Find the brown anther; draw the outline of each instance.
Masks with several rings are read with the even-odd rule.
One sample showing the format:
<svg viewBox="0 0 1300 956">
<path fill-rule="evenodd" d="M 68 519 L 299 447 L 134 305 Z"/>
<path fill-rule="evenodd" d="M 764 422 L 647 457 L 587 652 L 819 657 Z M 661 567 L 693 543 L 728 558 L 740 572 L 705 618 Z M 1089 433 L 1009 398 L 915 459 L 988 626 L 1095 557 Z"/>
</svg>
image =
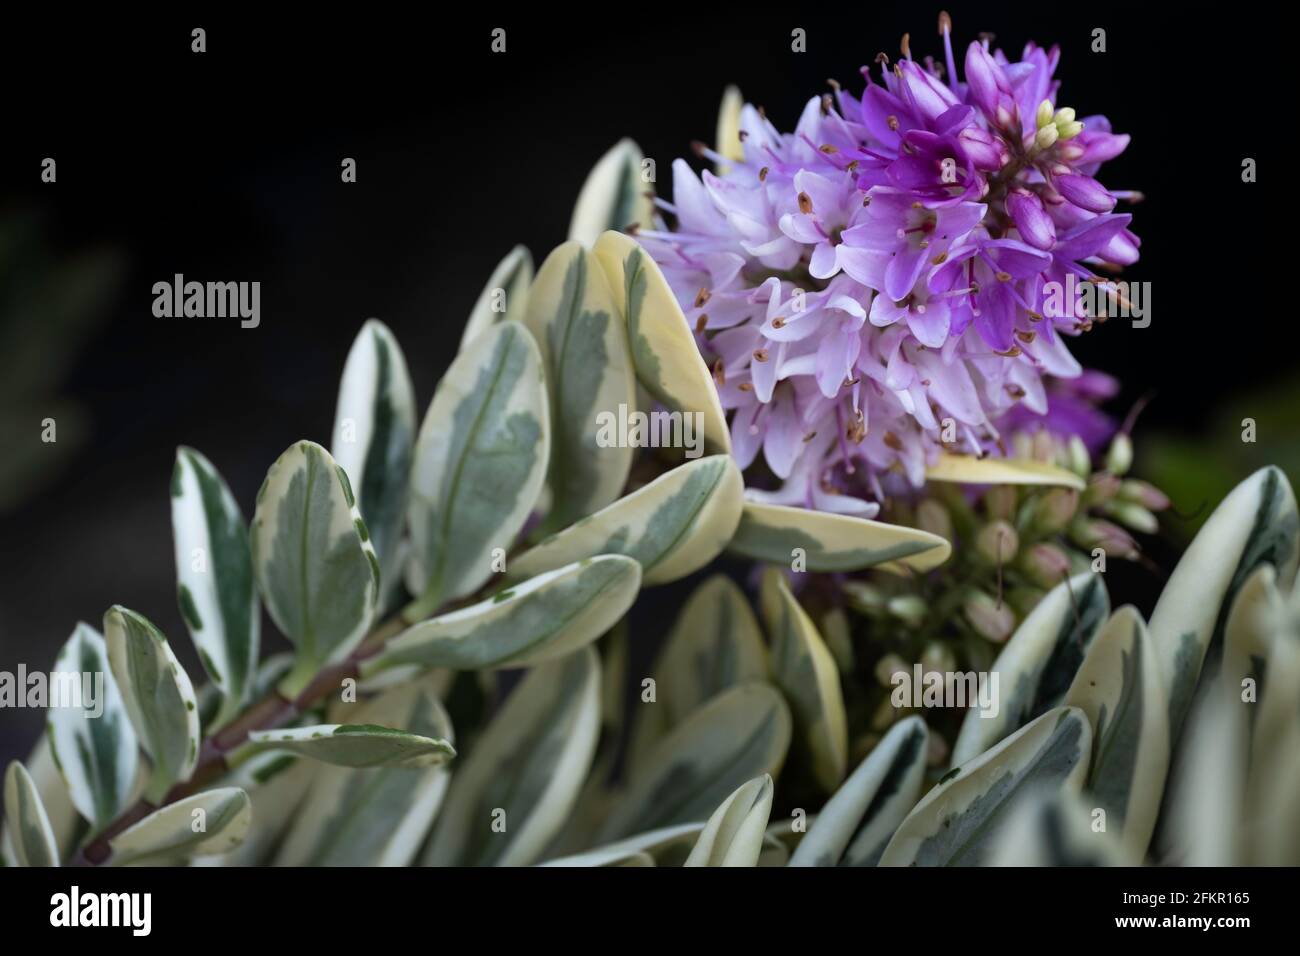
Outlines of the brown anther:
<svg viewBox="0 0 1300 956">
<path fill-rule="evenodd" d="M 1027 314 L 1030 320 L 1034 322 L 1038 322 L 1042 321 L 1044 317 L 1041 313 L 1032 310 L 1028 310 Z"/>
<path fill-rule="evenodd" d="M 772 318 L 770 323 L 772 328 L 778 330 L 783 328 L 787 324 L 785 318 L 781 316 L 776 316 Z"/>
<path fill-rule="evenodd" d="M 883 438 L 884 443 L 893 450 L 900 451 L 905 447 L 899 437 L 891 431 L 885 431 Z"/>
<path fill-rule="evenodd" d="M 760 182 L 764 182 L 767 177 L 770 168 L 765 166 L 760 169 L 758 176 Z"/>
<path fill-rule="evenodd" d="M 695 299 L 695 305 L 697 308 L 701 307 L 708 302 L 712 295 L 706 287 L 701 287 Z"/>
<path fill-rule="evenodd" d="M 1013 345 L 1008 351 L 999 351 L 995 350 L 996 353 L 1005 357 L 1016 357 L 1022 354 L 1022 350 L 1017 346 Z"/>
<path fill-rule="evenodd" d="M 874 59 L 874 62 L 879 65 L 889 66 L 890 60 L 886 53 L 882 52 L 878 53 Z"/>
<path fill-rule="evenodd" d="M 838 153 L 838 149 L 834 145 L 828 144 L 824 144 L 818 149 L 825 154 L 830 155 Z"/>
<path fill-rule="evenodd" d="M 833 107 L 833 99 L 830 94 L 823 94 L 821 98 L 820 105 L 822 116 L 829 115 Z"/>
<path fill-rule="evenodd" d="M 945 251 L 932 259 L 931 261 L 933 265 L 939 265 L 945 262 L 949 254 Z"/>
<path fill-rule="evenodd" d="M 840 83 L 833 78 L 828 78 L 826 81 L 828 85 L 832 87 L 832 88 L 836 93 L 840 92 L 842 88 Z"/>
<path fill-rule="evenodd" d="M 1036 337 L 1036 332 L 1029 330 L 1016 330 L 1015 334 L 1019 339 L 1027 344 L 1032 343 Z"/>
<path fill-rule="evenodd" d="M 703 157 L 708 149 L 707 145 L 702 142 L 694 139 L 689 146 L 695 154 L 700 157 Z"/>
<path fill-rule="evenodd" d="M 701 333 L 705 331 L 707 325 L 708 315 L 702 312 L 698 317 L 695 326 L 695 330 L 697 333 Z"/>
<path fill-rule="evenodd" d="M 817 433 L 816 431 L 812 431 L 803 436 L 802 440 L 805 444 L 811 441 L 816 437 Z"/>
<path fill-rule="evenodd" d="M 900 42 L 900 49 L 904 58 L 907 59 L 911 59 L 910 44 L 910 33 L 904 33 Z"/>
<path fill-rule="evenodd" d="M 995 274 L 997 279 L 1002 282 L 1007 282 L 1012 280 L 1012 275 L 1004 271 L 1000 271 Z"/>
<path fill-rule="evenodd" d="M 752 355 L 755 360 L 761 363 L 766 363 L 769 359 L 769 354 L 767 350 L 761 348 L 753 351 Z"/>
<path fill-rule="evenodd" d="M 887 125 L 891 131 L 897 131 L 900 127 L 900 122 L 897 116 L 891 114 L 887 116 Z"/>
<path fill-rule="evenodd" d="M 715 362 L 712 370 L 713 378 L 718 385 L 722 386 L 726 384 L 726 376 L 724 367 L 721 358 Z"/>
<path fill-rule="evenodd" d="M 739 391 L 747 393 L 754 391 L 754 386 L 750 383 L 746 382 L 744 383 L 740 383 L 737 387 Z"/>
<path fill-rule="evenodd" d="M 813 209 L 813 204 L 810 196 L 805 192 L 799 192 L 797 199 L 799 211 L 803 214 L 808 215 L 812 213 Z"/>
<path fill-rule="evenodd" d="M 1023 398 L 1026 393 L 1023 387 L 1013 384 L 1006 386 L 1006 390 L 1009 395 L 1016 399 Z"/>
<path fill-rule="evenodd" d="M 749 134 L 746 130 L 740 129 L 738 132 L 738 138 L 741 143 L 745 142 Z"/>
<path fill-rule="evenodd" d="M 950 33 L 952 29 L 952 21 L 950 15 L 945 11 L 941 11 L 938 18 L 938 29 L 941 36 L 946 33 Z"/>
</svg>

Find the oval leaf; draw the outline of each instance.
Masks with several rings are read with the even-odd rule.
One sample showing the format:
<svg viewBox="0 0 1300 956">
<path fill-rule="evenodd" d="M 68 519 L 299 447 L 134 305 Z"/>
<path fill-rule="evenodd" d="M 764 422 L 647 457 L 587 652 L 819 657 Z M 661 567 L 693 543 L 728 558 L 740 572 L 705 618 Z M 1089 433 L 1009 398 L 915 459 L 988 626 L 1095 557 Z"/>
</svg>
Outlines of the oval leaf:
<svg viewBox="0 0 1300 956">
<path fill-rule="evenodd" d="M 409 664 L 463 670 L 503 667 L 524 667 L 562 656 L 595 640 L 616 623 L 629 608 L 639 592 L 642 571 L 636 561 L 617 555 L 603 555 L 537 576 L 478 604 L 417 624 L 390 641 L 376 657 L 361 664 L 363 677 L 394 666 Z"/>
<path fill-rule="evenodd" d="M 1093 729 L 1093 745 L 1087 787 L 1094 805 L 1107 811 L 1107 830 L 1121 839 L 1129 862 L 1134 865 L 1142 863 L 1156 823 L 1170 754 L 1166 701 L 1153 648 L 1142 617 L 1130 605 L 1117 610 L 1092 644 L 1063 702 L 1083 710 Z"/>
<path fill-rule="evenodd" d="M 610 288 L 626 322 L 629 343 L 639 382 L 671 410 L 701 413 L 704 441 L 709 447 L 730 453 L 730 434 L 712 377 L 700 354 L 692 332 L 673 293 L 657 264 L 629 237 L 616 231 L 602 233 L 593 250 L 605 273 Z"/>
<path fill-rule="evenodd" d="M 533 261 L 526 247 L 517 244 L 498 264 L 476 302 L 464 329 L 458 350 L 463 352 L 472 341 L 489 328 L 503 321 L 523 321 L 527 305 L 529 290 L 533 277 Z"/>
<path fill-rule="evenodd" d="M 617 425 L 636 410 L 635 374 L 628 348 L 626 330 L 597 261 L 576 241 L 559 246 L 544 262 L 529 296 L 526 323 L 541 348 L 550 396 L 550 418 L 553 435 L 548 481 L 552 499 L 546 526 L 559 529 L 608 505 L 619 497 L 626 483 L 635 449 Z"/>
<path fill-rule="evenodd" d="M 444 811 L 434 831 L 424 861 L 426 865 L 516 866 L 534 863 L 569 816 L 591 763 L 600 729 L 600 665 L 594 650 L 588 648 L 535 669 L 518 685 L 457 771 Z"/>
<path fill-rule="evenodd" d="M 111 840 L 109 865 L 121 865 L 149 860 L 164 861 L 228 852 L 241 844 L 251 822 L 251 803 L 246 793 L 238 788 L 228 787 L 204 791 L 162 807 Z"/>
<path fill-rule="evenodd" d="M 249 733 L 249 741 L 268 750 L 287 751 L 340 767 L 367 768 L 387 766 L 404 767 L 425 767 L 446 763 L 455 756 L 455 749 L 447 740 L 430 738 L 417 734 L 373 724 L 326 724 Z"/>
<path fill-rule="evenodd" d="M 17 864 L 24 867 L 58 867 L 60 859 L 56 839 L 35 784 L 25 768 L 19 761 L 12 761 L 5 775 L 3 801 L 8 834 Z"/>
<path fill-rule="evenodd" d="M 1086 481 L 1074 472 L 1056 465 L 1032 459 L 978 457 L 941 452 L 937 462 L 926 469 L 926 480 L 966 484 L 995 485 L 1035 485 L 1068 487 L 1081 491 L 1086 490 Z"/>
<path fill-rule="evenodd" d="M 396 338 L 384 323 L 372 318 L 363 325 L 348 354 L 340 384 L 330 451 L 338 465 L 348 474 L 359 511 L 369 531 L 384 579 L 396 577 L 399 542 L 407 509 L 410 472 L 416 424 L 415 397 L 406 362 Z"/>
<path fill-rule="evenodd" d="M 633 230 L 638 227 L 650 228 L 653 217 L 653 206 L 647 194 L 653 187 L 653 179 L 645 180 L 642 174 L 643 157 L 637 143 L 625 137 L 600 158 L 586 179 L 575 206 L 568 234 L 569 239 L 591 247 L 606 230 Z"/>
<path fill-rule="evenodd" d="M 714 455 L 681 465 L 595 514 L 539 543 L 514 561 L 509 569 L 512 577 L 529 576 L 598 554 L 624 554 L 637 560 L 644 570 L 644 584 L 653 585 L 670 582 L 700 569 L 720 553 L 730 539 L 740 515 L 743 486 L 741 475 L 730 456 Z"/>
<path fill-rule="evenodd" d="M 657 744 L 633 775 L 624 794 L 598 832 L 599 842 L 613 841 L 636 833 L 682 823 L 706 821 L 725 797 L 745 781 L 765 773 L 775 776 L 784 761 L 791 735 L 790 712 L 778 691 L 769 686 L 755 683 L 729 689 L 698 710 Z"/>
<path fill-rule="evenodd" d="M 681 865 L 693 847 L 705 824 L 696 822 L 663 828 L 640 834 L 580 853 L 550 860 L 538 865 L 560 867 L 599 867 L 624 865 L 628 861 L 646 854 L 659 866 L 672 866 Z"/>
<path fill-rule="evenodd" d="M 826 791 L 833 791 L 844 777 L 847 761 L 847 721 L 837 668 L 834 660 L 812 621 L 791 592 L 782 571 L 770 566 L 764 570 L 761 589 L 761 605 L 765 623 L 772 642 L 772 667 L 775 681 L 790 702 L 797 732 L 809 749 L 813 774 L 818 784 Z"/>
<path fill-rule="evenodd" d="M 929 732 L 920 716 L 913 715 L 896 723 L 824 806 L 792 854 L 789 866 L 875 866 L 897 827 L 916 803 L 924 777 Z"/>
<path fill-rule="evenodd" d="M 200 737 L 199 712 L 193 686 L 162 633 L 142 615 L 120 606 L 114 606 L 104 616 L 104 629 L 110 665 L 140 743 L 153 762 L 153 771 L 144 798 L 158 804 L 173 784 L 189 779 L 197 760 Z"/>
<path fill-rule="evenodd" d="M 802 570 L 821 572 L 850 571 L 895 562 L 918 571 L 927 571 L 944 563 L 951 554 L 951 546 L 946 539 L 920 530 L 861 518 L 787 506 L 745 501 L 739 526 L 728 548 L 735 554 L 789 567 L 793 558 L 800 558 L 804 563 Z"/>
<path fill-rule="evenodd" d="M 511 320 L 489 328 L 455 359 L 437 390 L 423 422 L 416 447 L 409 512 L 412 552 L 407 571 L 407 586 L 420 599 L 408 613 L 408 621 L 426 616 L 448 601 L 473 593 L 492 576 L 496 557 L 505 557 L 541 492 L 549 458 L 549 418 L 540 352 L 525 327 Z"/>
<path fill-rule="evenodd" d="M 258 496 L 251 537 L 255 571 L 268 611 L 276 624 L 295 647 L 295 666 L 281 686 L 291 697 L 324 665 L 344 658 L 358 644 L 370 626 L 378 597 L 379 567 L 369 534 L 357 508 L 347 475 L 320 445 L 302 440 L 283 453 L 269 471 Z"/>
<path fill-rule="evenodd" d="M 248 529 L 238 505 L 222 477 L 202 454 L 183 446 L 177 452 L 171 487 L 171 509 L 180 611 L 206 673 L 225 699 L 222 717 L 231 716 L 248 701 L 259 654 L 261 613 L 254 582 Z"/>
<path fill-rule="evenodd" d="M 968 866 L 985 864 L 994 840 L 1020 795 L 1039 788 L 1079 791 L 1086 777 L 1092 735 L 1087 719 L 1077 708 L 1058 708 L 1045 713 L 986 752 L 950 772 L 924 796 L 899 827 L 881 857 L 880 866 Z"/>
<path fill-rule="evenodd" d="M 48 709 L 48 726 L 51 754 L 77 811 L 91 823 L 95 833 L 109 824 L 127 804 L 138 772 L 138 741 L 109 664 L 107 648 L 101 635 L 86 623 L 79 623 L 57 658 L 52 679 L 59 682 L 69 697 Z"/>
<path fill-rule="evenodd" d="M 1060 704 L 1071 685 L 1093 639 L 1109 615 L 1109 599 L 1100 576 L 1085 574 L 1061 582 L 1034 607 L 995 659 L 989 678 L 995 705 L 992 709 L 970 708 L 965 715 L 951 758 L 953 766 L 964 764 L 1034 718 Z"/>
<path fill-rule="evenodd" d="M 765 774 L 742 785 L 728 797 L 709 819 L 684 865 L 688 867 L 754 867 L 762 851 L 775 788 L 770 775 Z"/>
<path fill-rule="evenodd" d="M 1041 790 L 1025 796 L 1008 814 L 1008 819 L 990 852 L 989 866 L 1047 866 L 1090 867 L 1123 865 L 1123 857 L 1115 837 L 1106 831 L 1094 829 L 1094 809 L 1076 794 L 1061 790 Z"/>
<path fill-rule="evenodd" d="M 447 766 L 440 762 L 420 767 L 386 766 L 367 769 L 320 766 L 313 775 L 307 797 L 292 822 L 274 863 L 279 866 L 403 866 L 411 864 L 444 800 L 450 778 Z M 437 682 L 432 676 L 404 683 L 355 708 L 352 717 L 357 724 L 399 725 L 426 739 L 454 741 L 451 721 L 436 695 Z"/>
</svg>

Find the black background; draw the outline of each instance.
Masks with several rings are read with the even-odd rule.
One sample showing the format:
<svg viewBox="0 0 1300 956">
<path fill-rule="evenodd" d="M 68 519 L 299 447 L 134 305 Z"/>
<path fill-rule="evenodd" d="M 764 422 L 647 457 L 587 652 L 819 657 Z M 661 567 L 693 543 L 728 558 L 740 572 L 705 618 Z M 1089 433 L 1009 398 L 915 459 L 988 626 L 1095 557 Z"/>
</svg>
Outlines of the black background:
<svg viewBox="0 0 1300 956">
<path fill-rule="evenodd" d="M 368 316 L 387 321 L 404 346 L 422 409 L 455 352 L 462 324 L 494 265 L 515 243 L 526 243 L 537 262 L 565 237 L 573 202 L 592 163 L 619 138 L 630 135 L 657 162 L 662 193 L 670 194 L 670 163 L 696 140 L 712 141 L 720 93 L 733 81 L 784 130 L 832 76 L 859 93 L 858 68 L 910 30 L 914 55 L 941 54 L 936 5 L 825 4 L 817 17 L 789 5 L 774 14 L 754 5 L 649 7 L 631 4 L 479 19 L 375 18 L 320 6 L 280 24 L 267 17 L 153 16 L 141 23 L 76 16 L 6 26 L 0 47 L 5 96 L 0 215 L 38 210 L 58 254 L 106 245 L 124 253 L 129 266 L 106 319 L 82 350 L 62 388 L 91 414 L 91 432 L 70 467 L 0 521 L 0 669 L 47 668 L 78 618 L 97 623 L 113 602 L 139 610 L 172 635 L 184 634 L 175 604 L 168 484 L 176 444 L 198 447 L 220 468 L 248 515 L 267 466 L 296 438 L 329 442 L 338 377 L 353 336 Z M 1062 46 L 1060 104 L 1107 116 L 1133 143 L 1101 176 L 1109 187 L 1141 189 L 1149 199 L 1134 210 L 1144 255 L 1129 277 L 1154 282 L 1153 324 L 1143 331 L 1113 321 L 1075 343 L 1075 355 L 1126 380 L 1119 411 L 1150 389 L 1158 396 L 1143 418 L 1145 426 L 1198 434 L 1222 397 L 1244 386 L 1291 375 L 1297 364 L 1285 330 L 1294 319 L 1280 285 L 1292 256 L 1285 172 L 1268 161 L 1292 132 L 1294 85 L 1276 83 L 1284 64 L 1275 12 L 1247 4 L 1167 12 L 1133 4 L 953 5 L 958 55 L 979 31 L 991 31 L 1014 58 L 1028 38 Z M 244 331 L 234 319 L 155 319 L 152 284 L 179 272 L 197 280 L 262 282 L 262 326 Z M 40 713 L 0 713 L 0 759 L 24 755 L 40 727 Z M 653 595 L 633 616 L 635 635 L 658 633 L 671 617 Z M 1264 182 L 1242 184 L 1241 160 L 1257 158 Z M 358 160 L 358 183 L 340 183 L 342 157 Z M 45 155 L 58 159 L 58 183 L 39 182 Z M 189 52 L 194 26 L 207 29 L 207 53 Z M 507 53 L 490 53 L 490 31 L 507 29 Z M 790 52 L 793 28 L 807 30 L 807 53 Z M 1090 52 L 1094 27 L 1107 30 L 1107 52 Z M 17 440 L 39 442 L 39 421 Z"/>
</svg>

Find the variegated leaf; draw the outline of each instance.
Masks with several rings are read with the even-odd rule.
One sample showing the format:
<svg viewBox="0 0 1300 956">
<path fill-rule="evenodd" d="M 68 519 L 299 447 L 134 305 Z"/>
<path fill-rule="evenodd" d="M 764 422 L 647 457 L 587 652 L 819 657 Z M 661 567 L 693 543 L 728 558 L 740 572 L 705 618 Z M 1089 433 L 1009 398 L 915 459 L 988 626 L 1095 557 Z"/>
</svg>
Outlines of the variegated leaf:
<svg viewBox="0 0 1300 956">
<path fill-rule="evenodd" d="M 1225 624 L 1222 681 L 1226 693 L 1239 697 L 1249 689 L 1253 690 L 1257 699 L 1273 649 L 1284 628 L 1285 609 L 1276 585 L 1277 573 L 1271 564 L 1261 564 L 1245 581 L 1233 601 Z"/>
<path fill-rule="evenodd" d="M 416 423 L 415 394 L 401 347 L 387 326 L 375 318 L 364 323 L 348 354 L 340 384 L 330 450 L 337 464 L 348 474 L 361 516 L 369 530 L 384 580 L 399 577 L 399 545 L 406 514 Z"/>
<path fill-rule="evenodd" d="M 569 815 L 592 761 L 600 728 L 600 664 L 593 649 L 585 649 L 535 669 L 518 685 L 456 773 L 444 812 L 435 829 L 423 861 L 427 865 L 528 865 L 537 861 Z"/>
<path fill-rule="evenodd" d="M 1125 864 L 1124 855 L 1115 836 L 1105 829 L 1094 829 L 1094 809 L 1077 794 L 1069 791 L 1046 789 L 1027 794 L 1008 812 L 1008 821 L 995 841 L 989 855 L 989 866 L 1006 867 L 1046 866 L 1069 867 L 1119 866 Z"/>
<path fill-rule="evenodd" d="M 683 866 L 690 867 L 751 867 L 756 865 L 763 849 L 767 825 L 771 810 L 774 788 L 771 776 L 765 774 L 742 785 L 729 796 L 710 817 Z"/>
<path fill-rule="evenodd" d="M 733 553 L 787 567 L 799 562 L 798 569 L 817 572 L 852 571 L 889 563 L 898 563 L 918 571 L 927 571 L 944 563 L 951 553 L 951 545 L 942 537 L 917 529 L 849 516 L 746 500 L 740 521 L 729 547 Z"/>
<path fill-rule="evenodd" d="M 1284 474 L 1275 467 L 1263 468 L 1235 488 L 1204 524 L 1173 571 L 1151 617 L 1149 628 L 1169 702 L 1170 739 L 1177 741 L 1204 663 L 1217 669 L 1224 619 L 1241 587 L 1258 566 L 1266 562 L 1277 568 L 1279 584 L 1287 590 L 1295 578 L 1299 549 L 1300 524 L 1294 494 Z"/>
<path fill-rule="evenodd" d="M 274 853 L 291 827 L 294 818 L 316 777 L 317 771 L 324 769 L 324 765 L 283 752 L 269 752 L 255 755 L 242 763 L 222 781 L 225 785 L 238 787 L 248 793 L 251 804 L 251 822 L 242 844 L 233 850 L 211 856 L 198 856 L 191 861 L 193 866 L 229 867 L 270 865 Z"/>
<path fill-rule="evenodd" d="M 24 766 L 18 761 L 11 761 L 5 775 L 3 802 L 7 832 L 17 865 L 25 867 L 58 867 L 60 859 L 56 839 L 35 784 Z"/>
<path fill-rule="evenodd" d="M 1031 459 L 980 457 L 941 452 L 938 461 L 926 470 L 926 480 L 967 484 L 1010 485 L 1038 485 L 1067 487 L 1082 491 L 1086 488 L 1086 481 L 1074 472 L 1056 465 Z"/>
<path fill-rule="evenodd" d="M 652 226 L 653 206 L 648 194 L 653 188 L 653 177 L 647 179 L 643 174 L 644 157 L 634 140 L 624 138 L 601 157 L 589 174 L 582 188 L 574 209 L 567 237 L 590 248 L 606 230 L 631 231 Z"/>
<path fill-rule="evenodd" d="M 407 568 L 407 586 L 419 599 L 404 615 L 412 622 L 435 612 L 444 603 L 473 593 L 491 577 L 525 522 L 541 491 L 549 462 L 550 426 L 541 355 L 530 333 L 516 321 L 506 321 L 489 328 L 457 357 L 440 383 L 420 430 L 415 452 L 409 512 L 412 552 Z"/>
<path fill-rule="evenodd" d="M 1040 601 L 1008 641 L 991 667 L 990 680 L 996 679 L 994 709 L 971 708 L 967 711 L 950 759 L 954 766 L 964 764 L 1031 720 L 1061 703 L 1072 683 L 1094 637 L 1109 616 L 1109 599 L 1101 577 L 1086 573 L 1061 582 Z"/>
<path fill-rule="evenodd" d="M 25 763 L 36 787 L 55 838 L 60 859 L 65 859 L 72 850 L 86 825 L 72 802 L 69 789 L 53 759 L 50 732 L 40 735 Z"/>
<path fill-rule="evenodd" d="M 1247 708 L 1251 724 L 1250 761 L 1250 786 L 1256 794 L 1278 793 L 1277 782 L 1288 777 L 1290 764 L 1300 763 L 1300 750 L 1292 746 L 1300 741 L 1300 586 L 1290 597 L 1290 607 L 1272 585 L 1272 567 L 1265 565 L 1248 580 L 1239 593 L 1228 620 L 1226 641 L 1230 647 L 1266 646 L 1266 658 L 1255 663 L 1255 672 L 1263 676 L 1251 686 L 1243 676 L 1225 668 L 1222 675 L 1223 697 L 1233 706 Z M 1252 630 L 1258 635 L 1252 640 L 1233 633 Z"/>
<path fill-rule="evenodd" d="M 1092 644 L 1063 702 L 1083 710 L 1093 730 L 1093 746 L 1087 785 L 1090 800 L 1106 812 L 1108 832 L 1119 835 L 1127 861 L 1135 866 L 1143 861 L 1158 815 L 1170 753 L 1166 700 L 1151 642 L 1142 618 L 1135 609 L 1128 605 L 1117 610 Z"/>
<path fill-rule="evenodd" d="M 740 119 L 744 101 L 740 89 L 734 85 L 730 85 L 725 88 L 717 119 L 715 144 L 718 153 L 730 160 L 744 160 L 744 151 L 741 136 Z M 728 167 L 723 164 L 718 164 L 717 175 L 724 175 Z"/>
<path fill-rule="evenodd" d="M 374 724 L 325 724 L 249 733 L 249 740 L 261 749 L 292 752 L 331 765 L 351 768 L 396 767 L 423 767 L 445 764 L 455 756 L 455 749 L 448 741 Z"/>
<path fill-rule="evenodd" d="M 164 806 L 110 840 L 111 854 L 108 865 L 122 865 L 152 861 L 162 861 L 227 852 L 239 846 L 251 823 L 251 805 L 247 794 L 241 789 L 229 787 L 204 791 Z"/>
<path fill-rule="evenodd" d="M 639 592 L 641 568 L 634 560 L 618 555 L 599 555 L 540 575 L 477 604 L 417 624 L 390 641 L 378 655 L 362 663 L 362 675 L 368 677 L 384 669 L 407 664 L 464 670 L 504 667 L 526 667 L 565 655 L 594 641 L 617 622 L 629 608 Z"/>
<path fill-rule="evenodd" d="M 968 866 L 985 864 L 999 829 L 1005 824 L 1018 797 L 1037 788 L 1080 790 L 1086 777 L 1092 737 L 1087 719 L 1077 708 L 1057 708 L 1047 712 L 982 754 L 949 772 L 920 801 L 900 825 L 881 857 L 880 866 Z"/>
<path fill-rule="evenodd" d="M 380 585 L 379 566 L 368 531 L 360 515 L 347 474 L 320 445 L 301 440 L 285 451 L 269 470 L 258 496 L 251 537 L 255 573 L 270 616 L 295 648 L 295 666 L 280 685 L 283 693 L 291 698 L 306 685 L 323 665 L 345 658 L 363 638 L 373 619 Z"/>
<path fill-rule="evenodd" d="M 665 827 L 633 836 L 580 853 L 549 860 L 538 865 L 552 867 L 600 867 L 625 865 L 628 860 L 645 855 L 649 856 L 657 866 L 677 866 L 682 864 L 692 849 L 704 827 L 705 823 L 697 822 Z"/>
<path fill-rule="evenodd" d="M 96 833 L 109 824 L 128 803 L 138 772 L 138 741 L 111 670 L 104 640 L 91 626 L 80 622 L 56 659 L 53 678 L 78 695 L 82 706 L 51 706 L 48 711 L 48 732 L 52 758 L 69 790 L 70 800 Z"/>
<path fill-rule="evenodd" d="M 162 633 L 149 621 L 137 612 L 115 605 L 104 616 L 105 637 L 110 666 L 139 741 L 152 761 L 153 769 L 144 799 L 158 804 L 172 785 L 189 779 L 197 760 L 200 737 L 200 726 L 196 695 L 189 678 Z"/>
<path fill-rule="evenodd" d="M 311 781 L 309 793 L 294 818 L 274 862 L 280 866 L 401 866 L 410 865 L 444 800 L 450 778 L 447 766 L 441 762 L 421 767 L 387 766 L 365 769 L 319 766 Z M 455 741 L 451 721 L 436 695 L 437 681 L 431 676 L 397 686 L 370 701 L 355 706 L 354 720 L 359 724 L 398 725 L 419 736 L 435 740 Z"/>
<path fill-rule="evenodd" d="M 182 447 L 177 450 L 171 488 L 171 510 L 180 611 L 208 677 L 220 691 L 224 702 L 215 723 L 222 724 L 248 701 L 259 654 L 261 613 L 254 582 L 248 529 L 238 505 L 222 477 L 206 458 L 193 449 Z"/>
<path fill-rule="evenodd" d="M 1242 864 L 1247 835 L 1234 823 L 1243 819 L 1248 754 L 1247 705 L 1223 692 L 1213 692 L 1196 695 L 1184 722 L 1183 757 L 1172 765 L 1160 823 L 1159 845 L 1162 865 L 1195 866 L 1232 866 Z"/>
<path fill-rule="evenodd" d="M 764 773 L 776 776 L 784 761 L 791 737 L 791 720 L 788 707 L 777 690 L 764 684 L 754 683 L 730 688 L 699 709 L 658 743 L 636 770 L 617 804 L 598 832 L 598 841 L 613 841 L 633 834 L 687 822 L 705 821 L 728 794 L 745 781 Z"/>
<path fill-rule="evenodd" d="M 526 324 L 537 340 L 543 359 L 550 398 L 550 418 L 553 436 L 548 478 L 552 501 L 546 519 L 547 528 L 563 528 L 617 500 L 626 483 L 635 449 L 610 421 L 617 423 L 636 410 L 635 373 L 628 347 L 626 329 L 596 258 L 576 241 L 560 245 L 544 262 L 529 295 Z"/>
<path fill-rule="evenodd" d="M 923 719 L 914 715 L 896 722 L 824 806 L 791 856 L 790 866 L 875 866 L 897 827 L 916 803 L 924 777 L 927 753 L 928 732 Z"/>
<path fill-rule="evenodd" d="M 627 324 L 629 344 L 639 381 L 656 398 L 672 410 L 702 414 L 704 442 L 710 447 L 725 453 L 730 453 L 730 434 L 711 374 L 701 357 L 692 332 L 673 293 L 657 264 L 632 238 L 612 230 L 601 235 L 593 249 Z"/>
<path fill-rule="evenodd" d="M 683 464 L 576 524 L 549 537 L 514 560 L 509 571 L 513 578 L 529 576 L 598 554 L 624 554 L 637 560 L 644 570 L 644 585 L 668 583 L 700 569 L 719 554 L 730 539 L 740 516 L 743 482 L 733 459 L 726 455 L 713 455 Z"/>
<path fill-rule="evenodd" d="M 772 642 L 772 668 L 775 681 L 789 700 L 797 732 L 810 754 L 813 774 L 818 784 L 827 792 L 834 791 L 844 777 L 847 761 L 847 721 L 837 666 L 815 626 L 792 593 L 782 571 L 770 566 L 762 573 L 761 606 L 765 623 Z"/>
<path fill-rule="evenodd" d="M 517 244 L 503 259 L 494 270 L 476 302 L 464 329 L 458 350 L 463 352 L 472 341 L 489 328 L 502 321 L 523 321 L 527 305 L 530 286 L 533 278 L 533 261 L 526 247 Z"/>
</svg>

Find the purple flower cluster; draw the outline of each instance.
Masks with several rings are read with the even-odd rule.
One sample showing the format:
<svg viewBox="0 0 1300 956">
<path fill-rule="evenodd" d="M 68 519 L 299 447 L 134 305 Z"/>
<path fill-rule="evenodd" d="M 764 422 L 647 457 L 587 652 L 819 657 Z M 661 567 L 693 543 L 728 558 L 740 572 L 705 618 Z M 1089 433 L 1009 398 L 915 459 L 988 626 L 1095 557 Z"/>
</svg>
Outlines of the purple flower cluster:
<svg viewBox="0 0 1300 956">
<path fill-rule="evenodd" d="M 673 165 L 673 202 L 659 204 L 675 217 L 675 226 L 638 234 L 672 286 L 712 367 L 724 407 L 730 410 L 734 454 L 745 469 L 761 454 L 781 487 L 749 492 L 760 500 L 870 516 L 893 489 L 918 486 L 940 449 L 980 454 L 1005 447 L 1007 412 L 1047 414 L 1046 377 L 1074 378 L 1082 371 L 1061 338 L 1088 329 L 1092 320 L 1060 290 L 1071 272 L 1080 281 L 1100 281 L 1095 268 L 1137 261 L 1139 240 L 1128 228 L 1132 216 L 1113 212 L 1117 200 L 1136 196 L 1107 190 L 1095 177 L 1101 164 L 1123 152 L 1129 137 L 1112 133 L 1105 117 L 1076 118 L 1073 109 L 1057 107 L 1056 50 L 1029 44 L 1017 63 L 982 42 L 970 43 L 958 83 L 948 19 L 940 18 L 947 65 L 879 56 L 880 83 L 864 68 L 867 86 L 860 98 L 840 89 L 809 101 L 793 133 L 783 135 L 754 106 L 744 106 L 740 119 L 743 160 L 700 149 L 721 171 L 698 177 L 682 159 Z"/>
</svg>

